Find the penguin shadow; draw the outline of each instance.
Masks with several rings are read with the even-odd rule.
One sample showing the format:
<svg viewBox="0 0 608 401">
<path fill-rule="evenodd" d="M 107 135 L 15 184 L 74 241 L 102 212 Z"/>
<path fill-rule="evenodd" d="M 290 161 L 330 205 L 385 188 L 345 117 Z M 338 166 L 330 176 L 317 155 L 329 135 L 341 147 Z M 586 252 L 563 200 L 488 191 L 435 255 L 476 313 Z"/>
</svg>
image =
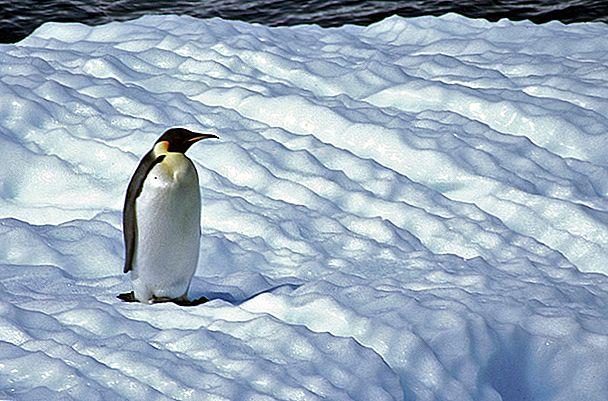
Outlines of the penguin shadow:
<svg viewBox="0 0 608 401">
<path fill-rule="evenodd" d="M 197 306 L 213 300 L 222 300 L 231 304 L 234 306 L 238 306 L 264 293 L 272 293 L 276 291 L 287 289 L 292 291 L 300 287 L 303 284 L 283 283 L 249 294 L 236 295 L 226 292 L 204 292 L 204 295 L 201 295 L 192 299 L 179 299 L 159 298 L 153 299 L 152 304 L 163 303 L 173 303 L 179 306 L 188 307 Z M 133 290 L 132 292 L 118 294 L 117 298 L 124 302 L 140 302 L 134 296 Z"/>
<path fill-rule="evenodd" d="M 209 301 L 209 299 L 203 296 L 193 299 L 184 299 L 180 298 L 176 299 L 164 298 L 154 298 L 150 304 L 167 303 L 173 303 L 180 306 L 195 306 L 200 305 Z M 135 298 L 133 291 L 126 293 L 117 294 L 117 298 L 124 302 L 132 302 L 139 303 L 140 301 Z"/>
<path fill-rule="evenodd" d="M 272 293 L 276 291 L 285 290 L 293 291 L 298 288 L 303 284 L 299 283 L 298 284 L 292 283 L 284 283 L 278 285 L 272 286 L 252 293 L 246 294 L 235 295 L 227 292 L 204 292 L 204 296 L 201 297 L 203 298 L 207 297 L 211 300 L 216 300 L 214 299 L 222 300 L 231 304 L 234 306 L 238 306 L 256 297 L 265 293 Z"/>
</svg>

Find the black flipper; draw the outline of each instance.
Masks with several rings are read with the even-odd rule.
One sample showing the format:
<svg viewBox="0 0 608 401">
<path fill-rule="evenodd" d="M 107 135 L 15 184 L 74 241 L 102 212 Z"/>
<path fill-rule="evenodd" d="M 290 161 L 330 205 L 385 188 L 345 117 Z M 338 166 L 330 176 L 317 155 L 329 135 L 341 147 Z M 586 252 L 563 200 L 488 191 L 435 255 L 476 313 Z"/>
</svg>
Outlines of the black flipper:
<svg viewBox="0 0 608 401">
<path fill-rule="evenodd" d="M 158 163 L 162 162 L 165 156 L 154 157 L 153 151 L 149 151 L 143 158 L 132 176 L 127 189 L 123 211 L 123 231 L 125 246 L 125 261 L 123 270 L 125 274 L 132 269 L 133 260 L 135 249 L 137 232 L 136 209 L 136 199 L 141 193 L 144 181 L 152 168 Z"/>
</svg>

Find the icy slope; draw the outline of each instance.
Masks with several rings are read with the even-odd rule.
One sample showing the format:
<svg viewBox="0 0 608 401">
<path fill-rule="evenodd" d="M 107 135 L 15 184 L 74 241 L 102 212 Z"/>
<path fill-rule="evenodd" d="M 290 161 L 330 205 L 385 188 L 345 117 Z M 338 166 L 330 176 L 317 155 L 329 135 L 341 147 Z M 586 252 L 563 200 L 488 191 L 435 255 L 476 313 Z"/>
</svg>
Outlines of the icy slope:
<svg viewBox="0 0 608 401">
<path fill-rule="evenodd" d="M 77 24 L 46 24 L 19 44 L 0 46 L 0 143 L 4 160 L 0 170 L 0 396 L 17 399 L 248 400 L 608 400 L 608 102 L 608 27 L 602 24 L 491 23 L 450 15 L 439 18 L 391 18 L 367 28 L 272 28 L 228 21 L 169 16 L 144 18 L 92 28 Z M 188 151 L 198 167 L 204 203 L 201 258 L 192 294 L 215 299 L 195 308 L 120 303 L 114 296 L 130 286 L 120 273 L 122 254 L 120 215 L 124 191 L 137 162 L 163 130 L 175 125 L 217 133 L 222 140 L 198 145 Z"/>
</svg>

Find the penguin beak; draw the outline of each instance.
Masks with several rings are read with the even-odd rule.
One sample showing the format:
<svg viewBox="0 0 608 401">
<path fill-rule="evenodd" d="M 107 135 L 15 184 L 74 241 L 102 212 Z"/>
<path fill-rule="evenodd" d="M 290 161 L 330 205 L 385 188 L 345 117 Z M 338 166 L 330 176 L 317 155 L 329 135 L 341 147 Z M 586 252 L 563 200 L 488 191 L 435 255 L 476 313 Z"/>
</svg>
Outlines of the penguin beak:
<svg viewBox="0 0 608 401">
<path fill-rule="evenodd" d="M 194 143 L 200 140 L 211 138 L 219 139 L 219 137 L 213 134 L 198 134 L 198 135 L 187 140 L 187 142 Z"/>
</svg>

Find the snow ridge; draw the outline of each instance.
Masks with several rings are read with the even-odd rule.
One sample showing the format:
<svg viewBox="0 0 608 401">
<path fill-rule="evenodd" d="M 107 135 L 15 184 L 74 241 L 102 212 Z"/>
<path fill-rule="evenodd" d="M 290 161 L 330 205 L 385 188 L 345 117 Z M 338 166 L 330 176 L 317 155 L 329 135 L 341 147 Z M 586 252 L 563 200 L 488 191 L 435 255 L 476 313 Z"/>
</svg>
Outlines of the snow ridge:
<svg viewBox="0 0 608 401">
<path fill-rule="evenodd" d="M 366 28 L 352 26 L 330 29 L 308 26 L 273 28 L 230 21 L 157 15 L 100 26 L 47 23 L 17 45 L 0 45 L 0 141 L 5 161 L 0 168 L 0 396 L 22 400 L 48 399 L 311 400 L 604 400 L 608 398 L 608 212 L 607 26 L 591 23 L 568 25 L 502 21 L 492 23 L 451 14 L 442 17 L 390 18 Z M 164 129 L 178 125 L 217 134 L 222 140 L 196 145 L 189 152 L 199 171 L 203 201 L 203 234 L 199 267 L 191 293 L 214 299 L 196 308 L 120 303 L 114 295 L 129 288 L 120 272 L 122 253 L 120 213 L 124 191 L 137 162 Z"/>
</svg>

